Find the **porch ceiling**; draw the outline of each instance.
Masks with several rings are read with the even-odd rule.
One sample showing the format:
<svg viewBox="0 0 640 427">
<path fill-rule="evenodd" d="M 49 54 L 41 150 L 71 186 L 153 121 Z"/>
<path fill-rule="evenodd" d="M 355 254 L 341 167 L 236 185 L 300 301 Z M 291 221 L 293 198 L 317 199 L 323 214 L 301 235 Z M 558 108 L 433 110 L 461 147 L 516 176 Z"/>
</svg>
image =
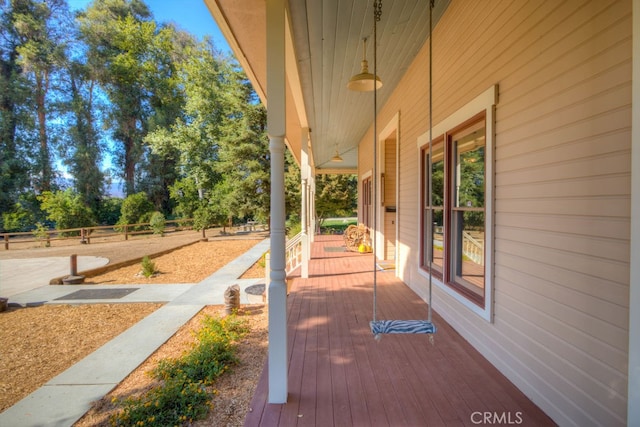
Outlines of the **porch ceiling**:
<svg viewBox="0 0 640 427">
<path fill-rule="evenodd" d="M 366 57 L 369 62 L 369 71 L 373 73 L 373 0 L 290 0 L 287 7 L 289 19 L 287 61 L 288 92 L 287 97 L 287 143 L 297 159 L 300 159 L 300 127 L 309 127 L 311 131 L 311 158 L 317 172 L 352 172 L 357 170 L 357 146 L 371 125 L 373 116 L 373 94 L 348 91 L 346 85 L 351 76 L 360 72 L 363 50 L 362 39 L 368 38 Z M 377 73 L 384 82 L 378 93 L 378 109 L 384 104 L 428 37 L 428 0 L 382 0 L 382 18 L 377 25 Z M 267 105 L 265 94 L 266 82 L 266 0 L 204 0 L 262 100 Z M 434 23 L 438 21 L 450 0 L 435 0 Z M 337 149 L 344 161 L 339 163 L 330 161 Z"/>
</svg>

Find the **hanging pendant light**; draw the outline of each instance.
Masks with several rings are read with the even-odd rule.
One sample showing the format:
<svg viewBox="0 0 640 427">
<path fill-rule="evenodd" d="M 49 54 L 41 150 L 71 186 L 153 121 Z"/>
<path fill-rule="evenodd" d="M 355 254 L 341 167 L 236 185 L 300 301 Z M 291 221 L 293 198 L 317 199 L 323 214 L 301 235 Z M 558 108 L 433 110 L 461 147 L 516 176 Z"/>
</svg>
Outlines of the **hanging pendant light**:
<svg viewBox="0 0 640 427">
<path fill-rule="evenodd" d="M 338 144 L 336 144 L 336 147 L 335 154 L 331 159 L 332 162 L 343 162 L 343 160 L 339 153 L 338 148 Z"/>
<path fill-rule="evenodd" d="M 380 78 L 368 72 L 368 62 L 366 59 L 366 37 L 363 40 L 363 59 L 361 63 L 361 73 L 354 75 L 347 84 L 347 89 L 355 91 L 363 92 L 374 91 L 374 85 L 376 90 L 382 87 L 382 82 Z"/>
</svg>

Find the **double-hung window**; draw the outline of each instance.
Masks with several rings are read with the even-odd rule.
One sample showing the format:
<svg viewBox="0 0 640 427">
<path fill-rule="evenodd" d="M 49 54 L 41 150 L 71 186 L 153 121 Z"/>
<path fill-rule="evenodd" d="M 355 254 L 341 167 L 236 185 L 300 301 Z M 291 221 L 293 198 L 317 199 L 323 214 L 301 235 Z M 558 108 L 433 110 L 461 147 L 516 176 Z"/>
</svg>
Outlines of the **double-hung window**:
<svg viewBox="0 0 640 427">
<path fill-rule="evenodd" d="M 362 204 L 363 208 L 362 213 L 362 222 L 368 229 L 372 228 L 372 212 L 373 208 L 372 195 L 372 182 L 371 175 L 362 180 L 362 186 L 361 190 L 362 198 Z"/>
<path fill-rule="evenodd" d="M 429 146 L 428 133 L 419 139 L 421 166 L 420 182 L 421 190 L 421 223 L 420 268 L 423 273 L 432 275 L 444 290 L 487 319 L 491 321 L 492 279 L 492 210 L 493 162 L 494 106 L 496 102 L 497 87 L 493 87 L 444 121 L 434 126 L 432 133 L 432 147 Z"/>
</svg>

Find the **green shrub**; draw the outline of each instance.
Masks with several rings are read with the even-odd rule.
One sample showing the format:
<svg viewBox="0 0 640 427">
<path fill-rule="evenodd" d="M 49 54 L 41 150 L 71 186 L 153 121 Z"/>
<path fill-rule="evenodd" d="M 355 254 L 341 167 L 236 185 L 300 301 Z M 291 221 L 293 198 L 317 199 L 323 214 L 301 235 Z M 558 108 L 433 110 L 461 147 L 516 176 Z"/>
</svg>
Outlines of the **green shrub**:
<svg viewBox="0 0 640 427">
<path fill-rule="evenodd" d="M 112 417 L 111 421 L 112 425 L 133 426 L 139 425 L 156 426 L 167 426 L 182 425 L 205 416 L 209 408 L 210 394 L 202 383 L 196 383 L 184 380 L 184 378 L 174 378 L 167 381 L 161 386 L 155 387 L 140 397 L 132 397 L 121 402 L 123 409 Z"/>
<path fill-rule="evenodd" d="M 50 242 L 48 238 L 48 228 L 44 225 L 42 223 L 38 222 L 37 224 L 36 222 L 36 227 L 33 233 L 35 239 L 41 242 L 41 243 L 44 247 L 48 247 L 50 246 Z"/>
<path fill-rule="evenodd" d="M 299 221 L 297 222 L 288 222 L 287 225 L 287 236 L 288 238 L 292 238 L 302 231 L 302 225 Z"/>
<path fill-rule="evenodd" d="M 150 219 L 151 214 L 154 210 L 154 206 L 147 198 L 146 194 L 142 192 L 128 196 L 124 199 L 121 206 L 121 214 L 118 223 L 119 225 L 132 224 L 147 222 L 146 220 Z"/>
<path fill-rule="evenodd" d="M 226 218 L 223 212 L 220 207 L 215 204 L 203 204 L 195 210 L 193 214 L 193 225 L 194 229 L 199 230 L 206 229 L 215 225 L 224 223 Z"/>
<path fill-rule="evenodd" d="M 35 220 L 33 213 L 27 209 L 24 208 L 21 203 L 16 203 L 13 210 L 10 212 L 6 212 L 2 213 L 3 227 L 5 231 L 23 231 L 33 227 Z"/>
<path fill-rule="evenodd" d="M 142 260 L 141 264 L 142 270 L 142 274 L 147 278 L 151 277 L 152 276 L 156 273 L 156 267 L 154 262 L 147 256 L 145 256 Z"/>
<path fill-rule="evenodd" d="M 149 222 L 150 222 L 150 227 L 153 231 L 154 234 L 158 234 L 163 235 L 165 228 L 165 219 L 164 215 L 160 212 L 152 212 Z"/>
<path fill-rule="evenodd" d="M 120 217 L 123 200 L 122 198 L 112 197 L 107 197 L 102 199 L 99 205 L 97 214 L 98 218 L 98 222 L 102 225 L 113 225 L 118 223 Z"/>
<path fill-rule="evenodd" d="M 204 320 L 204 326 L 197 334 L 198 345 L 189 353 L 178 359 L 166 359 L 160 362 L 154 372 L 155 376 L 166 380 L 183 374 L 191 381 L 197 381 L 201 380 L 206 383 L 210 383 L 227 370 L 228 366 L 237 362 L 234 356 L 235 348 L 231 343 L 247 331 L 242 323 L 238 322 L 236 317 L 231 316 L 223 319 L 208 317 Z"/>
<path fill-rule="evenodd" d="M 246 325 L 234 316 L 228 316 L 223 319 L 206 317 L 203 322 L 203 326 L 196 334 L 197 341 L 193 348 L 178 359 L 163 359 L 151 373 L 153 377 L 162 381 L 161 385 L 155 387 L 139 397 L 131 397 L 119 402 L 123 409 L 113 415 L 110 420 L 112 425 L 145 425 L 154 426 L 183 425 L 204 417 L 210 408 L 212 390 L 210 384 L 236 362 L 234 342 L 248 331 Z"/>
<path fill-rule="evenodd" d="M 266 257 L 269 252 L 268 250 L 266 253 L 261 256 L 258 262 L 258 264 L 261 268 L 265 268 L 266 266 Z"/>
<path fill-rule="evenodd" d="M 95 225 L 93 213 L 89 207 L 85 205 L 80 194 L 76 192 L 73 189 L 69 188 L 64 191 L 55 191 L 57 192 L 44 191 L 38 198 L 41 203 L 41 207 L 43 211 L 47 212 L 47 219 L 55 222 L 55 228 L 59 230 L 73 228 L 77 228 Z M 65 235 L 79 235 L 79 232 L 72 232 Z"/>
</svg>

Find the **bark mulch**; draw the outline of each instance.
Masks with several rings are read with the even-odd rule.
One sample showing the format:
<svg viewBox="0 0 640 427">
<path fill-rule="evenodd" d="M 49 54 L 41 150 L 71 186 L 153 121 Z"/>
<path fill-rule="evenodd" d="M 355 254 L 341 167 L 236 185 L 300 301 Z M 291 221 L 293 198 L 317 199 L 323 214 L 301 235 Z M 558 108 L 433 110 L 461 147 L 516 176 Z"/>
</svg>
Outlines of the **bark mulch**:
<svg viewBox="0 0 640 427">
<path fill-rule="evenodd" d="M 123 304 L 47 305 L 38 307 L 20 308 L 13 307 L 0 314 L 0 410 L 4 410 L 37 389 L 55 376 L 158 308 L 162 304 Z M 138 264 L 108 272 L 102 275 L 88 278 L 86 282 L 106 284 L 197 283 L 259 242 L 249 237 L 238 238 L 212 239 L 208 242 L 200 242 L 177 249 L 170 253 L 152 259 L 158 268 L 159 274 L 149 279 L 136 277 L 140 268 Z M 267 343 L 267 311 L 265 306 L 250 306 L 241 311 L 251 325 L 252 332 L 239 344 L 240 365 L 220 381 L 210 417 L 201 425 L 242 425 L 254 389 L 265 362 Z M 143 373 L 162 357 L 179 355 L 189 346 L 193 336 L 192 331 L 199 323 L 204 315 L 218 312 L 222 307 L 212 306 L 205 308 L 112 392 L 121 394 L 149 387 L 149 377 Z M 77 424 L 80 425 L 99 425 L 109 417 L 110 394 Z M 243 277 L 264 277 L 264 268 L 258 262 Z M 123 241 L 121 252 L 131 250 L 140 256 L 140 247 L 133 249 Z M 109 252 L 118 251 L 109 245 Z"/>
</svg>

